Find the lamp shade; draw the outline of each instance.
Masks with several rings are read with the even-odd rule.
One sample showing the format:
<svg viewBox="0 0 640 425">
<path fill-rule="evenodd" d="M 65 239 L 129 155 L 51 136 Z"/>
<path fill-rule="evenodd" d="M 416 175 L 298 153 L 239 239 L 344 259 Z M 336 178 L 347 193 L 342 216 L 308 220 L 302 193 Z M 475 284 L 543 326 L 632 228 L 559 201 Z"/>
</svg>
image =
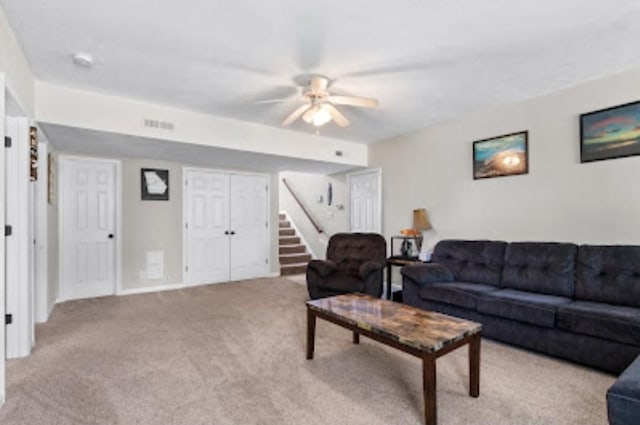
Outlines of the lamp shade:
<svg viewBox="0 0 640 425">
<path fill-rule="evenodd" d="M 433 228 L 428 218 L 427 211 L 423 208 L 418 209 L 413 209 L 413 228 L 420 230 L 429 230 Z"/>
</svg>

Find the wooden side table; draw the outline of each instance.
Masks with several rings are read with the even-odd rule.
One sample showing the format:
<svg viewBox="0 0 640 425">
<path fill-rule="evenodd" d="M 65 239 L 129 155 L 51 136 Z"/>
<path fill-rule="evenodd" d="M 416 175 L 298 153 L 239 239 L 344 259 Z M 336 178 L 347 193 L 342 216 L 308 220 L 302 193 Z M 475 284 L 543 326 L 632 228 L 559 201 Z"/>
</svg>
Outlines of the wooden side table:
<svg viewBox="0 0 640 425">
<path fill-rule="evenodd" d="M 387 299 L 390 300 L 392 299 L 392 295 L 391 288 L 392 287 L 391 280 L 392 266 L 397 266 L 402 267 L 410 264 L 423 263 L 416 257 L 390 256 L 386 261 L 387 274 L 386 289 Z"/>
</svg>

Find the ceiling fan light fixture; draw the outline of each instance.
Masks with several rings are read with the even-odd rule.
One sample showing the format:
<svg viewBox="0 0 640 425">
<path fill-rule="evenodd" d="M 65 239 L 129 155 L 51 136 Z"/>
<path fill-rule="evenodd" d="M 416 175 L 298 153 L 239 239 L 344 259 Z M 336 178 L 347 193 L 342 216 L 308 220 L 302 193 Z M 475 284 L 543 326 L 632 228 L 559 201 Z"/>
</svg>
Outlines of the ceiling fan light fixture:
<svg viewBox="0 0 640 425">
<path fill-rule="evenodd" d="M 327 110 L 327 109 L 322 106 L 321 106 L 319 107 L 318 107 L 313 117 L 313 118 L 312 122 L 314 126 L 319 127 L 329 122 L 332 118 L 330 114 Z"/>
</svg>

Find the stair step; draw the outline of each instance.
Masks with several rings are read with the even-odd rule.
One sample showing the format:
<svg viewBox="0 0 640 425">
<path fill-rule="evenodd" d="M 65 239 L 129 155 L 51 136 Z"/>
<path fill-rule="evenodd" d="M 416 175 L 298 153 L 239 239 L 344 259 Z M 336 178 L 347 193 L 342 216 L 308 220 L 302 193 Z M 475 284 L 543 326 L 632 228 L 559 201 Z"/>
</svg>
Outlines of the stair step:
<svg viewBox="0 0 640 425">
<path fill-rule="evenodd" d="M 303 264 L 295 264 L 285 265 L 281 266 L 280 273 L 281 271 L 281 275 L 285 275 L 302 274 L 306 272 L 307 264 L 305 263 Z"/>
<path fill-rule="evenodd" d="M 286 214 L 282 213 L 279 213 L 279 219 L 281 220 L 285 220 L 286 218 Z"/>
<path fill-rule="evenodd" d="M 280 263 L 281 265 L 290 264 L 295 264 L 308 263 L 311 259 L 311 255 L 307 253 L 295 253 L 297 254 L 281 255 L 279 257 Z"/>
<path fill-rule="evenodd" d="M 291 228 L 287 229 L 279 229 L 279 235 L 282 236 L 295 236 L 296 232 L 295 233 L 295 229 Z"/>
<path fill-rule="evenodd" d="M 279 249 L 279 254 L 282 255 L 300 253 L 305 253 L 306 249 L 306 246 L 301 244 L 296 244 L 298 245 L 288 245 L 280 246 Z"/>
<path fill-rule="evenodd" d="M 300 244 L 300 237 L 284 236 L 286 237 L 280 237 L 279 240 L 279 244 L 280 246 L 287 245 L 295 245 Z"/>
<path fill-rule="evenodd" d="M 279 227 L 282 228 L 289 228 L 290 226 L 290 221 L 284 220 L 280 220 L 279 223 Z"/>
</svg>

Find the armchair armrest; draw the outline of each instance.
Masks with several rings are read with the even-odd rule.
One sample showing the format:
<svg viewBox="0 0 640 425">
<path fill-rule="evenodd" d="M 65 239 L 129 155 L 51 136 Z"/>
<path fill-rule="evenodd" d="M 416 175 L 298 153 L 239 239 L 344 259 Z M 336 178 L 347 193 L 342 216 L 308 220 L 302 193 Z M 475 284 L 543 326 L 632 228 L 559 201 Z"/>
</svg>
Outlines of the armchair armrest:
<svg viewBox="0 0 640 425">
<path fill-rule="evenodd" d="M 420 285 L 439 282 L 450 282 L 455 280 L 452 272 L 448 268 L 441 264 L 435 263 L 427 263 L 425 264 L 414 264 L 405 266 L 401 269 L 401 273 L 404 277 L 409 279 Z"/>
<path fill-rule="evenodd" d="M 378 270 L 382 270 L 384 268 L 384 264 L 377 262 L 372 261 L 368 261 L 360 265 L 358 272 L 359 277 L 363 280 L 366 280 L 370 274 Z"/>
<path fill-rule="evenodd" d="M 308 263 L 307 268 L 317 273 L 319 276 L 324 277 L 328 276 L 333 273 L 337 270 L 337 265 L 334 261 L 328 260 L 319 260 L 315 259 L 317 260 L 312 260 Z"/>
</svg>

